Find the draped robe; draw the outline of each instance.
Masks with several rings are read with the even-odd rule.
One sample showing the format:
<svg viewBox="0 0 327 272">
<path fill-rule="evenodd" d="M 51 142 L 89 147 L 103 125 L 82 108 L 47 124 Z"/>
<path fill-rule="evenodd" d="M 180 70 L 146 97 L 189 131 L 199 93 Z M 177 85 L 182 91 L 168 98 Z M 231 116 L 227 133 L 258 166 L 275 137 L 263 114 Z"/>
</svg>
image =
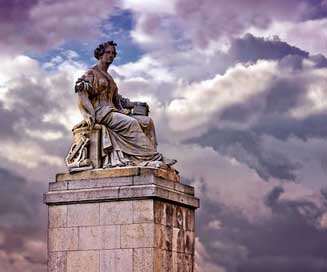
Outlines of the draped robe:
<svg viewBox="0 0 327 272">
<path fill-rule="evenodd" d="M 101 149 L 103 160 L 103 167 L 110 167 L 140 164 L 146 165 L 146 162 L 153 161 L 161 161 L 163 158 L 161 154 L 156 151 L 157 143 L 154 126 L 152 120 L 147 116 L 135 116 L 124 114 L 122 109 L 132 107 L 132 103 L 128 99 L 124 98 L 118 94 L 118 89 L 112 77 L 95 65 L 82 76 L 82 80 L 87 83 L 83 91 L 87 94 L 88 98 L 92 105 L 95 115 L 95 123 L 102 125 Z M 80 108 L 84 117 L 92 115 L 80 100 Z"/>
</svg>

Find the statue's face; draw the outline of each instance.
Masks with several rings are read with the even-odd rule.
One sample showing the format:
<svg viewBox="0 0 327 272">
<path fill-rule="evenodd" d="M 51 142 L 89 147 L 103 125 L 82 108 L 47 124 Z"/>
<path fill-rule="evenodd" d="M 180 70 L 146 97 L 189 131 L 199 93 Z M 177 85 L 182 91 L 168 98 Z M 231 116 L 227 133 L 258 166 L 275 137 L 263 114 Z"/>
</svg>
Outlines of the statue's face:
<svg viewBox="0 0 327 272">
<path fill-rule="evenodd" d="M 109 45 L 109 46 L 106 47 L 104 53 L 100 58 L 100 60 L 101 60 L 107 64 L 111 64 L 113 61 L 115 57 L 115 50 L 114 46 Z"/>
</svg>

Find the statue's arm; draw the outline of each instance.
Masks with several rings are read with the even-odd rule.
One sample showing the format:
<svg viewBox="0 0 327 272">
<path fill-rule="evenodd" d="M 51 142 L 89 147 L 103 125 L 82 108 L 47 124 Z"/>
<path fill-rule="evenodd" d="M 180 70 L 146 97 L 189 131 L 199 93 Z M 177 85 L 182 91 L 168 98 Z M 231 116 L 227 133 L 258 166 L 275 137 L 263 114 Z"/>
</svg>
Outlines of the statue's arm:
<svg viewBox="0 0 327 272">
<path fill-rule="evenodd" d="M 133 102 L 129 99 L 119 94 L 117 94 L 116 99 L 118 103 L 120 108 L 123 109 L 132 109 L 134 106 L 134 102 Z"/>
<path fill-rule="evenodd" d="M 93 127 L 95 123 L 95 111 L 89 97 L 91 93 L 92 94 L 93 90 L 92 83 L 94 79 L 94 77 L 91 73 L 87 73 L 87 74 L 77 80 L 75 87 L 75 91 L 78 95 L 79 103 L 79 107 L 82 115 L 84 119 L 88 124 L 91 127 Z"/>
</svg>

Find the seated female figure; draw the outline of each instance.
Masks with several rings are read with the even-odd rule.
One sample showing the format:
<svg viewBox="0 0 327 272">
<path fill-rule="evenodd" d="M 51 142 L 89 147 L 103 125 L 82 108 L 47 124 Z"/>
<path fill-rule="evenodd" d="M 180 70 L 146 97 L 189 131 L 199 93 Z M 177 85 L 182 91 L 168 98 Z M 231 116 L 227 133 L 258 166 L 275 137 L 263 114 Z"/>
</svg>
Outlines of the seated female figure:
<svg viewBox="0 0 327 272">
<path fill-rule="evenodd" d="M 150 117 L 146 116 L 136 116 L 130 115 L 130 111 L 133 107 L 134 103 L 118 94 L 118 88 L 108 71 L 110 65 L 116 56 L 116 44 L 111 41 L 99 45 L 94 52 L 94 56 L 98 60 L 97 64 L 90 68 L 76 83 L 75 90 L 78 94 L 79 98 L 79 106 L 84 119 L 90 128 L 93 129 L 95 123 L 102 126 L 101 147 L 104 168 L 111 167 L 131 165 L 146 165 L 152 162 L 162 162 L 169 166 L 173 164 L 177 161 L 165 159 L 161 154 L 157 152 L 157 143 L 154 126 Z"/>
</svg>

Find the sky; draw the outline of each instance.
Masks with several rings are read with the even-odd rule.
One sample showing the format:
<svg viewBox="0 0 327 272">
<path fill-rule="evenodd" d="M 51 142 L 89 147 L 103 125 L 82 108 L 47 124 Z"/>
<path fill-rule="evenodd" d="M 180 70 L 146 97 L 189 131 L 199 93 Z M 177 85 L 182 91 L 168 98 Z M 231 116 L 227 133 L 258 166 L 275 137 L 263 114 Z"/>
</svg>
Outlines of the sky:
<svg viewBox="0 0 327 272">
<path fill-rule="evenodd" d="M 46 272 L 46 251 L 47 207 L 42 202 L 42 195 L 57 173 L 67 171 L 63 162 L 72 141 L 71 127 L 81 120 L 73 83 L 94 63 L 93 50 L 100 43 L 113 39 L 118 45 L 118 54 L 109 71 L 116 81 L 120 93 L 134 101 L 146 101 L 150 106 L 151 115 L 156 125 L 160 152 L 179 161 L 176 167 L 180 172 L 183 182 L 195 187 L 197 197 L 201 198 L 201 208 L 196 211 L 196 272 L 327 272 L 327 185 L 327 0 L 142 0 L 78 0 L 0 0 L 0 184 L 0 269 L 9 272 Z"/>
</svg>

